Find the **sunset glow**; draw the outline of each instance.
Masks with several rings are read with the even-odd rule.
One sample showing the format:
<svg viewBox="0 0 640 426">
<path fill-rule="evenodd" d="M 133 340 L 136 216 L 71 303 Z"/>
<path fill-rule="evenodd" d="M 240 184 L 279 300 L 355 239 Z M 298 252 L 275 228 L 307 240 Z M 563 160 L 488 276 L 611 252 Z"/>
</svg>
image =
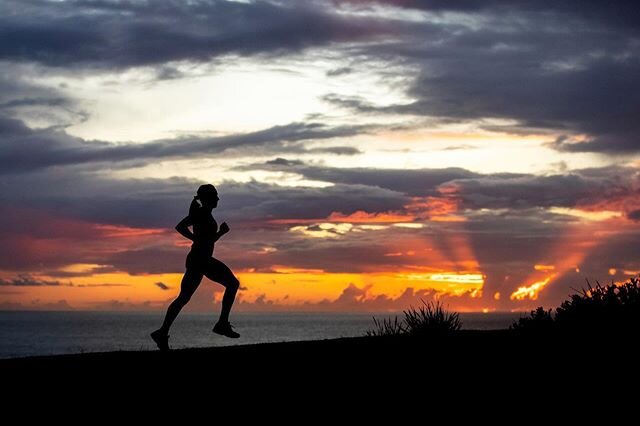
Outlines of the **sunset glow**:
<svg viewBox="0 0 640 426">
<path fill-rule="evenodd" d="M 0 1 L 3 36 L 0 45 L 0 310 L 163 310 L 178 294 L 192 242 L 176 232 L 202 183 L 214 184 L 221 200 L 212 213 L 219 226 L 226 221 L 231 231 L 216 242 L 214 256 L 229 266 L 240 279 L 237 309 L 246 311 L 391 312 L 437 299 L 462 312 L 520 311 L 559 304 L 573 289 L 598 280 L 619 282 L 640 272 L 640 155 L 638 110 L 640 96 L 638 32 L 615 7 L 599 5 L 573 9 L 550 2 L 446 2 L 287 0 L 169 2 Z M 188 309 L 210 311 L 220 304 L 223 287 L 205 278 Z"/>
<path fill-rule="evenodd" d="M 533 300 L 538 299 L 539 294 L 545 287 L 553 277 L 553 275 L 541 281 L 535 282 L 529 285 L 520 287 L 510 295 L 511 300 L 523 300 L 527 298 Z"/>
</svg>

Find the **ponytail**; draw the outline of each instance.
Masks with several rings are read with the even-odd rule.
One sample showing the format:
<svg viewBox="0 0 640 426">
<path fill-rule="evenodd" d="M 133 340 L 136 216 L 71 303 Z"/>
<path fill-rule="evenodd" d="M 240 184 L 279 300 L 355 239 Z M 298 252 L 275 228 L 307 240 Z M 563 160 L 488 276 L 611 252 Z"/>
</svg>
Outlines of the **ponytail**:
<svg viewBox="0 0 640 426">
<path fill-rule="evenodd" d="M 189 208 L 189 216 L 194 217 L 198 215 L 196 214 L 200 211 L 201 207 L 198 201 L 199 196 L 194 196 Z"/>
</svg>

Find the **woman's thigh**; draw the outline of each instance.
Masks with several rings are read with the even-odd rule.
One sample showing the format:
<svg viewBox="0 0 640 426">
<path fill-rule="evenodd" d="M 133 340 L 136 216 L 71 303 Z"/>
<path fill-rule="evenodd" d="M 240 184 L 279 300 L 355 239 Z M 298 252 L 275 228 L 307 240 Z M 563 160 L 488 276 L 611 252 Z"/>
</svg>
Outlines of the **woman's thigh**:
<svg viewBox="0 0 640 426">
<path fill-rule="evenodd" d="M 238 285 L 238 280 L 229 267 L 218 259 L 211 257 L 207 263 L 204 275 L 211 280 L 219 283 L 225 286 L 229 286 Z"/>
<path fill-rule="evenodd" d="M 193 268 L 188 268 L 185 272 L 182 279 L 181 284 L 180 295 L 184 297 L 190 298 L 196 290 L 201 282 L 203 277 L 203 273 Z"/>
</svg>

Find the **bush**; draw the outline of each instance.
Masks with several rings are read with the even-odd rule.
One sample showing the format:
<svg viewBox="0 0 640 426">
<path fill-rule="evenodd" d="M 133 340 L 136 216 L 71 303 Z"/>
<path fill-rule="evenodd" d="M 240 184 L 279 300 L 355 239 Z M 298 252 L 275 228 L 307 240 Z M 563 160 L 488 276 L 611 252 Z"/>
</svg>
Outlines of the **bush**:
<svg viewBox="0 0 640 426">
<path fill-rule="evenodd" d="M 407 335 L 418 336 L 440 334 L 447 334 L 460 330 L 462 326 L 462 321 L 457 312 L 448 312 L 440 302 L 426 302 L 422 300 L 423 306 L 416 308 L 410 306 L 408 310 L 403 311 L 404 317 L 401 321 L 396 317 L 393 319 L 383 319 L 381 322 L 374 317 L 375 329 L 367 331 L 367 336 L 388 336 Z"/>
<path fill-rule="evenodd" d="M 587 286 L 562 303 L 556 310 L 555 315 L 552 315 L 551 310 L 546 311 L 541 307 L 531 312 L 530 317 L 521 318 L 509 328 L 518 331 L 560 330 L 585 333 L 600 332 L 614 332 L 634 330 L 640 329 L 640 279 L 632 277 L 629 281 L 621 285 L 611 284 L 603 286 L 597 281 L 595 288 L 587 280 Z"/>
<path fill-rule="evenodd" d="M 462 323 L 458 313 L 454 312 L 453 313 L 446 311 L 440 302 L 425 302 L 422 300 L 423 306 L 416 309 L 412 305 L 408 310 L 404 311 L 406 331 L 409 335 L 438 334 L 444 334 L 460 330 Z"/>
<path fill-rule="evenodd" d="M 551 330 L 554 326 L 554 322 L 551 309 L 547 310 L 539 306 L 537 309 L 530 312 L 530 316 L 519 318 L 517 322 L 513 323 L 510 327 L 511 330 L 522 332 L 543 332 Z"/>
<path fill-rule="evenodd" d="M 380 321 L 374 317 L 373 319 L 374 323 L 374 329 L 367 331 L 366 334 L 368 336 L 395 336 L 400 335 L 405 333 L 405 329 L 401 321 L 399 321 L 397 316 L 393 318 L 393 320 L 389 318 L 385 318 L 381 321 Z"/>
<path fill-rule="evenodd" d="M 559 327 L 574 330 L 580 329 L 585 330 L 609 330 L 614 331 L 630 329 L 638 329 L 640 325 L 640 279 L 632 278 L 627 282 L 621 285 L 610 284 L 603 287 L 598 281 L 594 288 L 587 282 L 588 287 L 573 295 L 556 309 L 556 315 L 555 320 Z"/>
</svg>

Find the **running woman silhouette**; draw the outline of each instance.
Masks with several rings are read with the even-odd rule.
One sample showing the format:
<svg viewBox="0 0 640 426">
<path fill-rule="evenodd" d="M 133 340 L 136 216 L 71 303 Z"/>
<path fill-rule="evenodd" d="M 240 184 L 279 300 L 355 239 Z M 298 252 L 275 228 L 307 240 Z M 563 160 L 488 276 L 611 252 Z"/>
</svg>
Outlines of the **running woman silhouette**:
<svg viewBox="0 0 640 426">
<path fill-rule="evenodd" d="M 206 184 L 199 187 L 196 195 L 191 203 L 188 216 L 181 220 L 175 228 L 179 233 L 193 242 L 185 262 L 186 270 L 182 279 L 180 292 L 178 296 L 168 307 L 162 327 L 150 334 L 160 350 L 169 350 L 168 340 L 169 336 L 169 329 L 183 307 L 187 304 L 199 285 L 204 276 L 223 285 L 225 289 L 220 316 L 212 331 L 221 335 L 232 338 L 237 338 L 241 335 L 234 331 L 229 321 L 229 316 L 239 285 L 239 281 L 227 265 L 212 256 L 215 242 L 230 230 L 226 222 L 221 224 L 219 230 L 215 219 L 211 216 L 212 209 L 216 208 L 219 200 L 216 188 L 210 184 Z M 193 226 L 193 233 L 189 230 L 188 226 Z"/>
</svg>

